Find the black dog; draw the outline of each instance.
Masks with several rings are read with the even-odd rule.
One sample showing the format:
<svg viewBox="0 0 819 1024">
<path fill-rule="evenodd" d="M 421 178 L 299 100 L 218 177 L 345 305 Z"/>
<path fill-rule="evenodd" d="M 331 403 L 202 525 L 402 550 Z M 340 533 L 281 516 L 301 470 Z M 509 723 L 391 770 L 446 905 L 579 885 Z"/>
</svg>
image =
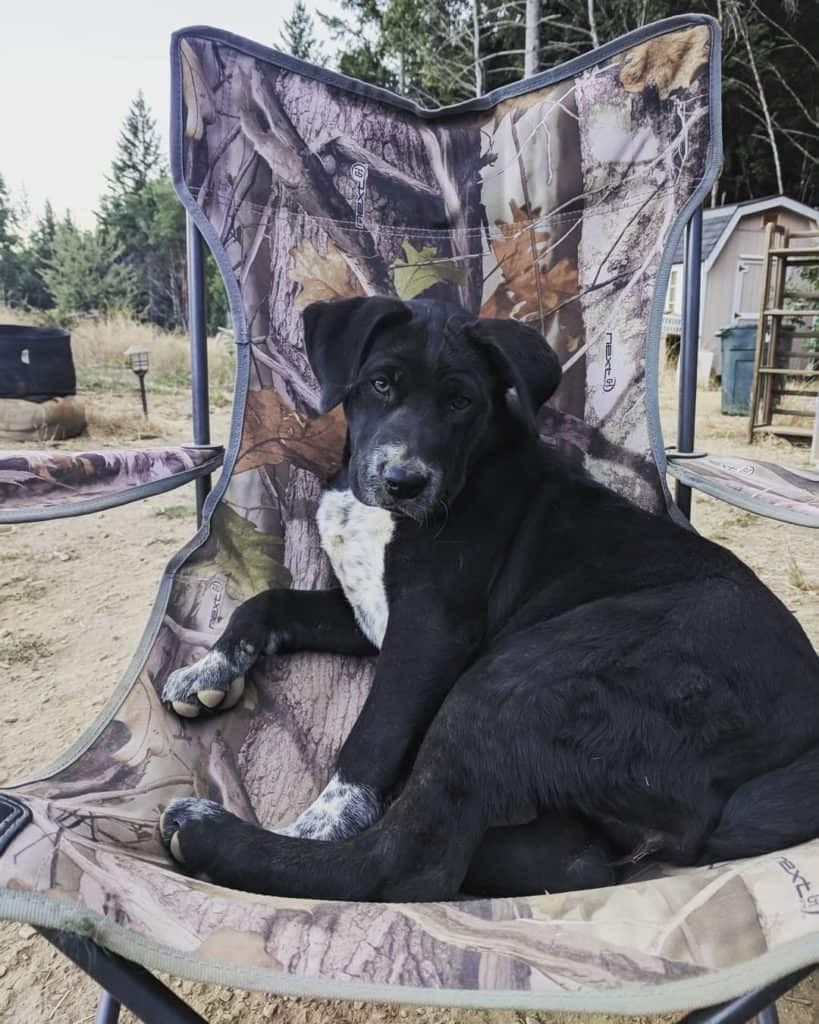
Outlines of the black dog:
<svg viewBox="0 0 819 1024">
<path fill-rule="evenodd" d="M 323 494 L 318 519 L 322 540 L 342 588 L 318 592 L 268 590 L 236 609 L 223 636 L 201 661 L 170 676 L 162 697 L 185 715 L 226 707 L 238 698 L 241 678 L 263 650 L 379 654 L 374 685 L 323 794 L 282 835 L 245 823 L 210 800 L 174 800 L 163 816 L 162 833 L 175 858 L 224 885 L 271 894 L 367 900 L 447 899 L 461 892 L 508 895 L 607 884 L 615 878 L 613 865 L 650 855 L 682 865 L 763 853 L 819 835 L 819 660 L 794 617 L 733 554 L 660 516 L 650 515 L 566 467 L 537 440 L 533 413 L 556 389 L 561 374 L 555 355 L 536 332 L 514 321 L 479 320 L 443 303 L 374 298 L 315 304 L 305 312 L 307 354 L 322 387 L 325 409 L 343 402 L 348 424 L 347 463 Z"/>
</svg>

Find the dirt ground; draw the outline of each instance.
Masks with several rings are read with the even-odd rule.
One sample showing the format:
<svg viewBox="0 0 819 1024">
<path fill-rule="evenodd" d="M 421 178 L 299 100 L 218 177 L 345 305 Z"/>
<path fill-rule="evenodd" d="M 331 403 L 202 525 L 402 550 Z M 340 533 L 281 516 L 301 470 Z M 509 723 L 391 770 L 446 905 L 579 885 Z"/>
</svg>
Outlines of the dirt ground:
<svg viewBox="0 0 819 1024">
<path fill-rule="evenodd" d="M 194 529 L 193 486 L 95 516 L 48 523 L 0 527 L 0 783 L 20 777 L 49 762 L 73 742 L 101 709 L 128 663 L 146 621 L 164 564 Z M 377 1024 L 394 1021 L 421 1024 L 578 1024 L 599 1024 L 612 1018 L 528 1013 L 473 1012 L 281 998 L 175 981 L 172 985 L 207 1019 L 217 1024 L 250 1021 L 286 1021 L 295 1024 Z M 797 615 L 815 644 L 819 644 L 819 544 L 814 533 L 759 518 L 698 494 L 694 506 L 694 523 L 702 533 L 728 546 L 751 565 Z M 27 926 L 0 923 L 0 1021 L 21 1024 L 83 1024 L 93 1020 L 97 991 L 91 982 Z M 65 443 L 69 447 L 120 446 L 185 441 L 191 436 L 187 394 L 151 396 L 151 421 L 147 430 L 133 413 L 134 394 L 102 395 L 97 392 L 84 396 L 93 408 L 90 436 Z M 699 394 L 698 446 L 726 453 L 744 453 L 744 419 L 720 417 L 717 392 Z M 783 1024 L 819 1023 L 819 985 L 816 974 L 778 1004 Z M 807 449 L 769 440 L 756 452 L 795 465 L 809 465 Z M 221 402 L 213 411 L 213 439 L 226 441 L 229 412 Z M 663 399 L 664 420 L 673 422 L 672 388 Z M 125 1012 L 121 1019 L 129 1024 L 135 1019 Z"/>
</svg>

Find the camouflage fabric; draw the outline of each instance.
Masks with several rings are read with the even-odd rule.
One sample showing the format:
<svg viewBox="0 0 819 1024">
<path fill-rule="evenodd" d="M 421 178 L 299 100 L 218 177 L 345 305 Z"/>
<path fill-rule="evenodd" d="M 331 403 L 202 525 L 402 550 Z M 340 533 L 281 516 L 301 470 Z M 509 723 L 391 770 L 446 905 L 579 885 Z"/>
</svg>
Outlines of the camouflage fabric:
<svg viewBox="0 0 819 1024">
<path fill-rule="evenodd" d="M 222 449 L 218 446 L 181 446 L 149 449 L 80 452 L 60 450 L 42 451 L 23 450 L 0 452 L 0 522 L 32 518 L 37 514 L 64 516 L 70 510 L 78 511 L 85 508 L 91 511 L 117 503 L 117 498 L 134 499 L 132 492 L 138 489 L 140 497 L 176 486 L 208 469 L 215 469 L 221 461 Z"/>
<path fill-rule="evenodd" d="M 357 659 L 304 654 L 264 660 L 250 675 L 243 699 L 229 714 L 207 720 L 182 720 L 163 709 L 157 696 L 169 672 L 203 653 L 238 603 L 270 585 L 320 587 L 330 579 L 313 518 L 322 478 L 338 463 L 345 431 L 340 411 L 317 417 L 317 388 L 304 356 L 299 310 L 315 298 L 374 293 L 447 297 L 486 315 L 519 317 L 540 326 L 562 358 L 567 376 L 554 404 L 542 412 L 543 436 L 647 508 L 670 513 L 656 395 L 659 331 L 671 257 L 688 215 L 707 194 L 720 161 L 718 28 L 709 18 L 686 16 L 651 26 L 560 68 L 468 104 L 436 113 L 216 30 L 191 28 L 175 36 L 173 170 L 178 191 L 218 259 L 230 295 L 237 336 L 237 402 L 230 445 L 200 533 L 171 563 L 133 669 L 82 742 L 39 776 L 8 789 L 34 816 L 0 855 L 0 915 L 80 931 L 141 963 L 188 977 L 276 991 L 480 1005 L 649 1011 L 715 1003 L 819 958 L 819 843 L 746 862 L 643 876 L 614 889 L 530 898 L 414 905 L 352 904 L 255 896 L 187 877 L 172 864 L 158 840 L 158 816 L 171 799 L 195 792 L 267 826 L 291 820 L 319 791 L 367 693 L 372 666 Z"/>
<path fill-rule="evenodd" d="M 725 456 L 684 457 L 677 459 L 670 452 L 669 457 L 668 472 L 683 483 L 716 497 L 759 514 L 799 525 L 819 527 L 819 473 L 783 466 L 765 461 Z"/>
</svg>

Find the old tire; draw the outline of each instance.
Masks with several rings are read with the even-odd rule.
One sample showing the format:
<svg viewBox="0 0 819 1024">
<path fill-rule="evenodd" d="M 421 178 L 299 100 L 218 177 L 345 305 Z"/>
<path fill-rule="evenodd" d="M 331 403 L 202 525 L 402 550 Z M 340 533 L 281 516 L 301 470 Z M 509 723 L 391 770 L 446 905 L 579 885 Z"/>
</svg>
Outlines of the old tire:
<svg viewBox="0 0 819 1024">
<path fill-rule="evenodd" d="M 87 425 L 83 404 L 70 396 L 38 402 L 15 399 L 0 399 L 0 442 L 48 441 L 65 439 L 81 434 Z"/>
</svg>

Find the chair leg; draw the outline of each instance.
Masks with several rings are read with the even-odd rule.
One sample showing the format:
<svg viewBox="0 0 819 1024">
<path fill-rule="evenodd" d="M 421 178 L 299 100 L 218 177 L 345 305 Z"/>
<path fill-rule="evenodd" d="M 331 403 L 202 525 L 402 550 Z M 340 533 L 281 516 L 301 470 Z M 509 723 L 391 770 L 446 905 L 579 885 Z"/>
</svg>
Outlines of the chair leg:
<svg viewBox="0 0 819 1024">
<path fill-rule="evenodd" d="M 40 934 L 98 983 L 109 996 L 111 1007 L 104 1012 L 118 1012 L 119 1003 L 128 1008 L 135 1017 L 146 1024 L 208 1024 L 205 1020 L 146 969 L 97 945 L 89 938 L 78 934 L 39 927 Z M 98 1016 L 97 1020 L 116 1022 L 116 1015 L 108 1018 Z M 104 999 L 98 1012 L 103 1013 Z"/>
<path fill-rule="evenodd" d="M 105 990 L 101 990 L 100 998 L 95 1019 L 95 1024 L 116 1024 L 119 1020 L 119 1015 L 121 1004 L 116 1000 Z M 769 1022 L 764 1022 L 764 1024 L 769 1024 Z"/>
<path fill-rule="evenodd" d="M 777 1009 L 775 1003 L 772 1003 L 757 1014 L 755 1018 L 755 1024 L 779 1024 L 779 1019 Z"/>
<path fill-rule="evenodd" d="M 746 995 L 718 1005 L 693 1011 L 680 1020 L 677 1024 L 749 1024 L 753 1021 L 759 1024 L 778 1024 L 778 1017 L 774 1001 L 789 991 L 816 969 L 815 963 L 775 981 L 761 989 L 754 990 Z"/>
<path fill-rule="evenodd" d="M 679 378 L 677 450 L 682 453 L 691 453 L 694 449 L 695 422 L 701 290 L 702 213 L 701 206 L 693 214 L 686 229 L 684 275 L 684 305 L 682 333 L 679 357 Z M 675 498 L 677 506 L 686 518 L 691 519 L 691 488 L 677 480 L 675 488 Z"/>
</svg>

